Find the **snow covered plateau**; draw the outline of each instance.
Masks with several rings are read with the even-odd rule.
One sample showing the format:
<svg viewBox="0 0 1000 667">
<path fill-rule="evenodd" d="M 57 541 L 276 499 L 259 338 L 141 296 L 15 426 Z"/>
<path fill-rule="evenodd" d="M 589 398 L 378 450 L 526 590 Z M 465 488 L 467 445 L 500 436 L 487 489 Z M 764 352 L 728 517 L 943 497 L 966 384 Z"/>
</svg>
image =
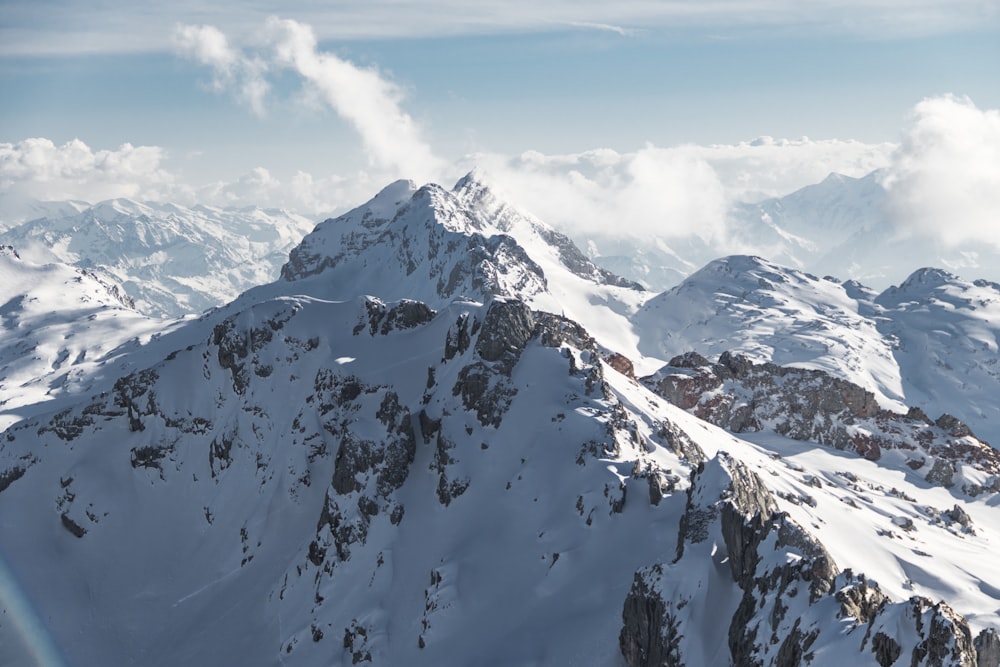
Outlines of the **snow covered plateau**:
<svg viewBox="0 0 1000 667">
<path fill-rule="evenodd" d="M 802 270 L 804 256 L 836 267 L 872 245 L 881 227 L 863 203 L 881 196 L 873 181 L 835 178 L 745 212 L 782 242 L 771 260 L 735 254 L 690 266 L 697 256 L 649 243 L 642 255 L 623 244 L 621 257 L 646 267 L 620 278 L 608 253 L 582 252 L 569 237 L 507 203 L 474 174 L 449 188 L 398 181 L 355 210 L 315 225 L 286 212 L 110 202 L 60 205 L 0 236 L 0 480 L 0 665 L 657 665 L 947 665 L 1000 666 L 1000 451 L 1000 285 L 914 265 L 909 279 L 880 290 Z M 649 291 L 656 273 L 674 276 L 667 291 Z"/>
</svg>

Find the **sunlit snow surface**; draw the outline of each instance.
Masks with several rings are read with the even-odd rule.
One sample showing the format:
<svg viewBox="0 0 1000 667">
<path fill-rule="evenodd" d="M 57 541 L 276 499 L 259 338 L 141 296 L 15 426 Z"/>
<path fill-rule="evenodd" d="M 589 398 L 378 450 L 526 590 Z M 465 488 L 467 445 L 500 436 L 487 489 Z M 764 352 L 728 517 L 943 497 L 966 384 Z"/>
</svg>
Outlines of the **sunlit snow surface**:
<svg viewBox="0 0 1000 667">
<path fill-rule="evenodd" d="M 52 409 L 49 401 L 77 400 L 98 385 L 102 379 L 112 381 L 134 364 L 151 363 L 155 360 L 132 355 L 146 343 L 177 325 L 171 322 L 142 316 L 122 300 L 123 294 L 119 287 L 90 273 L 61 264 L 36 264 L 21 258 L 11 249 L 0 249 L 0 319 L 0 426 L 5 427 L 42 409 Z"/>
</svg>

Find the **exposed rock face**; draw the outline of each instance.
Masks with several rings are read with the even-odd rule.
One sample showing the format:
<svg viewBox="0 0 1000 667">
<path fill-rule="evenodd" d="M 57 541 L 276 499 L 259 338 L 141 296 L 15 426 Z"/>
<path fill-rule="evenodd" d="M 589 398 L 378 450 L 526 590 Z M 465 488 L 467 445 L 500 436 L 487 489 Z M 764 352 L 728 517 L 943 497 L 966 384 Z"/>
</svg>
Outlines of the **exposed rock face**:
<svg viewBox="0 0 1000 667">
<path fill-rule="evenodd" d="M 1000 663 L 1000 635 L 993 628 L 989 628 L 982 631 L 974 640 L 974 645 L 977 655 L 977 660 L 976 667 L 997 667 Z"/>
<path fill-rule="evenodd" d="M 622 614 L 624 626 L 620 634 L 620 645 L 621 651 L 628 665 L 643 665 L 669 667 L 682 667 L 685 663 L 679 648 L 678 624 L 676 616 L 668 612 L 668 602 L 653 591 L 646 575 L 637 572 L 631 589 L 625 601 Z"/>
<path fill-rule="evenodd" d="M 605 360 L 614 370 L 634 380 L 636 379 L 634 371 L 634 366 L 631 360 L 627 357 L 619 353 L 611 353 Z"/>
<path fill-rule="evenodd" d="M 995 633 L 983 632 L 974 643 L 966 621 L 943 602 L 935 605 L 918 596 L 896 604 L 880 591 L 877 583 L 848 571 L 840 573 L 830 554 L 816 538 L 781 511 L 759 477 L 735 458 L 721 452 L 717 458 L 701 464 L 693 474 L 680 527 L 676 560 L 669 564 L 661 563 L 639 570 L 624 604 L 620 648 L 629 667 L 694 664 L 772 665 L 786 667 L 814 663 L 816 646 L 823 646 L 824 660 L 814 664 L 844 664 L 854 660 L 892 666 L 903 656 L 911 665 L 976 665 L 977 653 L 989 656 L 997 645 Z"/>
<path fill-rule="evenodd" d="M 779 366 L 771 363 L 754 363 L 745 356 L 723 353 L 714 365 L 694 351 L 675 358 L 656 374 L 642 379 L 643 383 L 672 403 L 707 421 L 737 433 L 769 429 L 788 437 L 855 452 L 871 460 L 879 460 L 887 449 L 909 452 L 908 465 L 934 484 L 950 488 L 957 483 L 958 465 L 967 465 L 995 476 L 1000 474 L 1000 453 L 975 437 L 966 425 L 948 414 L 931 423 L 919 409 L 900 414 L 879 408 L 871 392 L 821 371 Z M 972 496 L 983 489 L 966 483 L 964 490 Z"/>
<path fill-rule="evenodd" d="M 371 335 L 381 334 L 386 335 L 392 331 L 410 329 L 429 322 L 433 319 L 435 312 L 424 303 L 407 299 L 402 300 L 389 307 L 379 299 L 369 297 L 366 303 L 366 308 L 368 316 L 368 330 Z M 364 329 L 363 325 L 358 325 L 354 333 L 359 333 Z"/>
<path fill-rule="evenodd" d="M 897 659 L 906 656 L 910 665 L 924 665 L 928 667 L 976 667 L 977 660 L 976 651 L 967 621 L 943 602 L 935 604 L 925 598 L 915 596 L 904 602 L 884 606 L 880 614 L 869 624 L 865 639 L 870 636 L 872 641 L 870 649 L 880 665 L 894 665 Z"/>
<path fill-rule="evenodd" d="M 497 299 L 489 305 L 475 348 L 479 356 L 485 361 L 494 362 L 505 358 L 516 363 L 517 358 L 524 346 L 533 334 L 535 322 L 530 309 L 521 301 Z"/>
</svg>

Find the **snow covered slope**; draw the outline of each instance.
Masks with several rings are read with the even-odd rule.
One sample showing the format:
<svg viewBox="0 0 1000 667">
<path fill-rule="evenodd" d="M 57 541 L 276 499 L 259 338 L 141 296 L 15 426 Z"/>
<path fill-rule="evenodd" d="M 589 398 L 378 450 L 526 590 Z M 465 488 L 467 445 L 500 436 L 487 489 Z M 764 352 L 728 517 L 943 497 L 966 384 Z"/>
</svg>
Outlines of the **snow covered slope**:
<svg viewBox="0 0 1000 667">
<path fill-rule="evenodd" d="M 825 547 L 831 562 L 815 596 L 779 590 L 790 621 L 803 613 L 836 644 L 837 655 L 873 656 L 865 612 L 842 618 L 836 596 L 856 579 L 833 580 L 848 567 L 892 603 L 873 615 L 886 639 L 909 651 L 917 640 L 942 651 L 958 636 L 992 636 L 1000 579 L 990 564 L 1000 532 L 993 518 L 995 491 L 970 497 L 960 489 L 931 486 L 904 465 L 880 465 L 862 457 L 776 438 L 744 441 L 694 418 L 605 366 L 587 332 L 569 320 L 531 310 L 520 301 L 454 302 L 437 313 L 417 302 L 384 303 L 367 297 L 341 302 L 287 296 L 189 322 L 201 341 L 170 353 L 158 365 L 120 377 L 112 390 L 10 429 L 2 448 L 0 522 L 8 565 L 49 624 L 46 630 L 71 664 L 304 664 L 620 664 L 622 651 L 631 664 L 650 664 L 629 647 L 637 623 L 654 633 L 645 639 L 670 643 L 670 630 L 632 612 L 656 607 L 635 603 L 637 579 L 653 564 L 683 582 L 690 604 L 675 614 L 689 639 L 739 617 L 742 597 L 758 598 L 744 577 L 766 577 L 764 566 L 731 572 L 727 559 L 751 552 L 734 542 L 723 513 L 723 537 L 713 537 L 713 509 L 692 510 L 727 493 L 704 491 L 706 470 L 732 470 L 734 456 L 759 480 L 751 485 L 781 537 L 794 519 L 799 541 L 783 537 L 781 562 L 795 563 Z M 892 619 L 907 612 L 913 594 L 946 599 L 954 609 L 952 630 L 925 637 Z M 725 632 L 721 643 L 676 645 L 681 664 L 729 665 Z M 803 643 L 790 627 L 779 627 L 779 641 Z M 749 641 L 740 650 L 767 654 L 769 643 Z M 731 473 L 737 499 L 749 474 Z M 25 640 L 5 623 L 8 648 Z"/>
<path fill-rule="evenodd" d="M 900 368 L 904 394 L 909 404 L 936 407 L 959 417 L 994 445 L 1000 447 L 1000 391 L 1000 284 L 982 280 L 968 281 L 939 269 L 922 269 L 915 272 L 897 287 L 890 288 L 877 297 L 876 303 L 887 319 L 880 320 L 879 331 L 894 343 L 893 354 Z"/>
<path fill-rule="evenodd" d="M 60 264 L 39 265 L 22 259 L 16 250 L 8 246 L 0 249 L 0 410 L 0 425 L 5 427 L 26 416 L 51 407 L 43 405 L 50 401 L 92 391 L 102 377 L 116 378 L 123 367 L 115 361 L 138 348 L 140 344 L 168 329 L 165 322 L 148 318 L 136 312 L 122 288 L 90 272 Z"/>
<path fill-rule="evenodd" d="M 646 355 L 668 359 L 692 350 L 713 359 L 725 351 L 745 354 L 754 359 L 830 371 L 873 392 L 886 407 L 900 407 L 903 396 L 900 372 L 892 352 L 892 342 L 884 338 L 871 314 L 875 294 L 859 285 L 821 278 L 753 256 L 732 256 L 713 261 L 674 288 L 649 300 L 633 320 L 641 336 L 640 348 Z"/>
<path fill-rule="evenodd" d="M 40 263 L 57 261 L 88 269 L 122 285 L 140 311 L 151 315 L 175 317 L 204 310 L 227 302 L 248 288 L 274 279 L 288 252 L 315 224 L 306 218 L 283 211 L 253 208 L 225 209 L 202 206 L 189 208 L 171 204 L 141 203 L 125 199 L 114 199 L 80 210 L 78 204 L 64 207 L 64 215 L 51 215 L 26 222 L 0 234 L 0 242 L 15 246 L 23 256 Z M 50 204 L 47 210 L 59 210 Z"/>
</svg>

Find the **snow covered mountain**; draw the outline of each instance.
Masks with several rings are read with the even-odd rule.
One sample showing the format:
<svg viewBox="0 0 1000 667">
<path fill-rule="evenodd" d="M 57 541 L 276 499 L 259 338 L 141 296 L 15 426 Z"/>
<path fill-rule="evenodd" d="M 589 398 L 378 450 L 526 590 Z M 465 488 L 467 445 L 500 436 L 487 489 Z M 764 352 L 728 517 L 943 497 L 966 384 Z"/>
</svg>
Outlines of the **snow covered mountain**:
<svg viewBox="0 0 1000 667">
<path fill-rule="evenodd" d="M 599 339 L 619 342 L 618 351 L 635 356 L 635 338 L 627 318 L 651 295 L 637 285 L 591 263 L 569 238 L 504 202 L 472 173 L 449 190 L 433 184 L 420 187 L 409 181 L 394 182 L 365 204 L 337 218 L 323 222 L 294 249 L 281 272 L 282 282 L 276 287 L 326 299 L 348 299 L 360 294 L 371 294 L 387 300 L 418 299 L 437 309 L 460 296 L 483 302 L 494 296 L 515 296 L 537 309 L 562 314 L 582 323 Z M 251 291 L 247 296 L 258 299 L 263 291 Z"/>
<path fill-rule="evenodd" d="M 81 209 L 78 202 L 67 202 L 61 207 L 49 203 L 44 209 L 49 214 L 0 232 L 0 242 L 16 247 L 22 256 L 39 263 L 60 262 L 81 267 L 122 285 L 140 311 L 153 316 L 178 317 L 225 303 L 250 287 L 273 280 L 291 248 L 315 225 L 310 219 L 283 211 L 253 208 L 228 209 L 200 206 L 191 208 L 170 204 L 141 203 L 125 199 L 114 199 Z"/>
<path fill-rule="evenodd" d="M 641 336 L 640 349 L 647 355 L 668 359 L 694 350 L 713 360 L 724 352 L 743 354 L 754 360 L 827 371 L 873 392 L 882 407 L 904 411 L 905 406 L 915 406 L 935 415 L 946 411 L 970 425 L 977 434 L 991 442 L 1000 442 L 1000 407 L 995 398 L 1000 393 L 997 348 L 1000 332 L 1000 286 L 986 281 L 969 282 L 941 270 L 919 269 L 898 287 L 892 287 L 879 294 L 855 282 L 823 278 L 777 265 L 757 257 L 737 256 L 715 260 L 676 287 L 649 300 L 633 319 Z"/>
<path fill-rule="evenodd" d="M 901 373 L 926 349 L 954 366 L 947 339 L 974 341 L 963 358 L 983 361 L 967 382 L 987 382 L 988 358 L 975 356 L 987 340 L 993 286 L 926 271 L 883 295 L 744 256 L 718 261 L 658 298 L 592 265 L 566 238 L 508 206 L 473 176 L 450 189 L 396 182 L 360 208 L 321 224 L 291 252 L 280 279 L 111 355 L 87 388 L 32 411 L 0 438 L 0 664 L 287 665 L 407 664 L 630 665 L 1000 665 L 1000 572 L 993 566 L 999 537 L 1000 455 L 956 417 L 910 407 Z"/>
<path fill-rule="evenodd" d="M 1000 253 L 987 245 L 975 243 L 943 243 L 937 239 L 909 233 L 904 219 L 894 223 L 881 173 L 876 171 L 860 179 L 833 173 L 819 183 L 805 187 L 786 196 L 751 203 L 735 202 L 727 214 L 727 236 L 707 242 L 695 236 L 672 239 L 628 234 L 627 223 L 607 234 L 578 238 L 594 262 L 640 282 L 655 292 L 670 289 L 714 258 L 734 254 L 751 254 L 765 257 L 774 262 L 819 275 L 833 275 L 882 289 L 901 281 L 918 266 L 935 266 L 961 273 L 980 274 L 1000 264 Z"/>
</svg>

